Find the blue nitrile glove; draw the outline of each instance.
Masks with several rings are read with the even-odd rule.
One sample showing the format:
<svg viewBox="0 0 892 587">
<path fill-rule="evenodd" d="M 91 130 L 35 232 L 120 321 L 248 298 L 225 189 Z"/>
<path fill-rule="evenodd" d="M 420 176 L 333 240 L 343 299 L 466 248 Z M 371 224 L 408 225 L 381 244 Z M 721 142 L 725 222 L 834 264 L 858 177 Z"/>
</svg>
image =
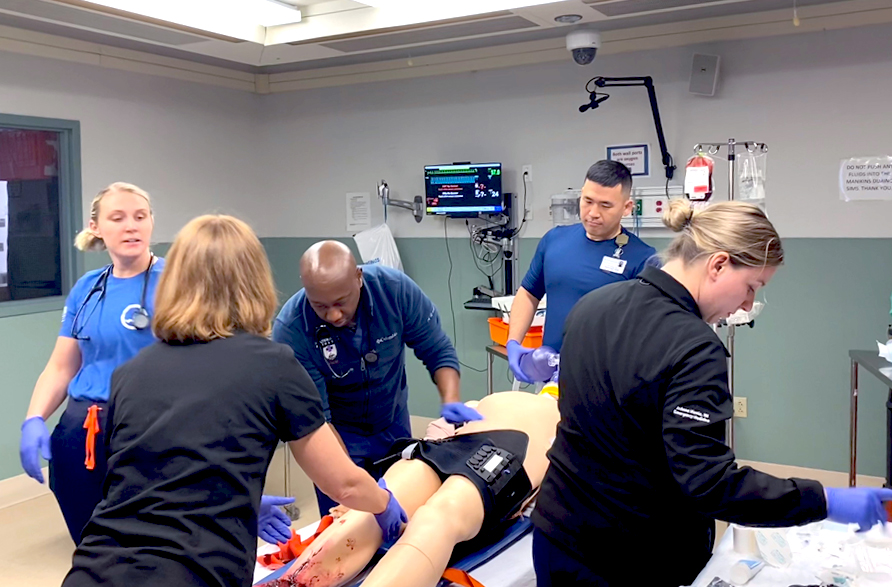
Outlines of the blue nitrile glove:
<svg viewBox="0 0 892 587">
<path fill-rule="evenodd" d="M 865 487 L 857 487 L 853 488 L 825 488 L 827 500 L 828 520 L 846 524 L 854 523 L 859 525 L 859 532 L 869 530 L 874 524 L 887 522 L 887 517 L 883 502 L 892 500 L 892 489 Z"/>
<path fill-rule="evenodd" d="M 21 464 L 26 474 L 40 483 L 44 482 L 39 456 L 42 455 L 47 461 L 51 460 L 50 437 L 46 424 L 41 416 L 34 416 L 24 421 L 21 428 L 20 455 Z"/>
<path fill-rule="evenodd" d="M 527 354 L 532 353 L 534 349 L 524 347 L 515 340 L 509 340 L 506 346 L 508 358 L 509 367 L 517 380 L 529 384 L 534 382 L 523 373 L 520 364 L 521 357 Z"/>
<path fill-rule="evenodd" d="M 459 402 L 450 402 L 442 405 L 441 411 L 441 415 L 449 424 L 463 424 L 470 421 L 481 420 L 485 418 L 476 410 L 467 406 L 463 403 Z"/>
<path fill-rule="evenodd" d="M 291 520 L 287 514 L 278 507 L 289 504 L 294 502 L 294 497 L 265 496 L 261 498 L 260 510 L 258 516 L 258 536 L 268 543 L 274 544 L 286 542 L 292 538 Z"/>
<path fill-rule="evenodd" d="M 408 522 L 408 518 L 406 513 L 391 492 L 387 489 L 385 481 L 382 477 L 378 482 L 378 486 L 387 491 L 390 496 L 385 511 L 379 514 L 375 514 L 375 518 L 382 531 L 383 546 L 388 547 L 399 538 L 403 524 Z"/>
</svg>

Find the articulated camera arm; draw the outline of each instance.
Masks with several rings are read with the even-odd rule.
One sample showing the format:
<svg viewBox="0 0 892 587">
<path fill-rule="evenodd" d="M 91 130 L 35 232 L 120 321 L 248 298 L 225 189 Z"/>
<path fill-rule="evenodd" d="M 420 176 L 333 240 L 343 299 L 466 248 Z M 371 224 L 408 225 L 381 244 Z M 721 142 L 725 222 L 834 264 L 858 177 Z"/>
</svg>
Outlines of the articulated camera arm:
<svg viewBox="0 0 892 587">
<path fill-rule="evenodd" d="M 586 86 L 587 91 L 592 83 L 599 88 L 616 87 L 645 86 L 647 89 L 662 157 L 662 162 L 667 180 L 672 179 L 676 168 L 667 148 L 658 107 L 655 89 L 650 75 L 642 77 L 595 77 Z M 598 108 L 599 104 L 607 99 L 609 95 L 590 90 L 590 103 L 580 106 L 580 112 Z"/>
</svg>

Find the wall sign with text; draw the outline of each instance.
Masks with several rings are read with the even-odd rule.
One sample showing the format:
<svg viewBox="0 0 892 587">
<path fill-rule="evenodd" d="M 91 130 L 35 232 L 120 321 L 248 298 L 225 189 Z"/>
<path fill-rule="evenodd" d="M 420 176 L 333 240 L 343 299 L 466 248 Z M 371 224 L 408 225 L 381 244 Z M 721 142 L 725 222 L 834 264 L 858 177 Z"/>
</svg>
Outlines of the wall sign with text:
<svg viewBox="0 0 892 587">
<path fill-rule="evenodd" d="M 841 160 L 839 176 L 841 199 L 846 201 L 859 200 L 892 200 L 892 157 L 884 156 L 877 157 L 851 158 Z"/>
<path fill-rule="evenodd" d="M 620 162 L 626 165 L 631 171 L 632 176 L 646 177 L 650 175 L 649 154 L 649 145 L 645 144 L 637 145 L 607 146 L 607 159 Z"/>
</svg>

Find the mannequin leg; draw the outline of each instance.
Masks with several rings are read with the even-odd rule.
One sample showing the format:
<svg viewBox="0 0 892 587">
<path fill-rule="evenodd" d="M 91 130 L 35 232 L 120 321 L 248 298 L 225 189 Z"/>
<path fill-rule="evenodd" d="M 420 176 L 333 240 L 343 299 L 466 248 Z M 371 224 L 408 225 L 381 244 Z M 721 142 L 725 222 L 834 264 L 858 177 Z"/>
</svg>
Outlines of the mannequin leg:
<svg viewBox="0 0 892 587">
<path fill-rule="evenodd" d="M 381 532 L 372 514 L 350 510 L 337 520 L 318 537 L 293 565 L 293 570 L 288 574 L 292 582 L 282 582 L 281 585 L 312 585 L 316 587 L 335 587 L 348 582 L 363 570 L 381 545 Z M 438 475 L 426 464 L 418 460 L 400 460 L 390 467 L 384 476 L 388 487 L 411 519 L 416 512 L 437 490 L 441 484 Z"/>
<path fill-rule="evenodd" d="M 454 474 L 448 478 L 437 492 L 422 506 L 418 508 L 400 539 L 381 560 L 363 582 L 363 587 L 435 587 L 446 568 L 456 544 L 471 539 L 479 533 L 484 517 L 483 501 L 477 488 L 467 479 Z"/>
</svg>

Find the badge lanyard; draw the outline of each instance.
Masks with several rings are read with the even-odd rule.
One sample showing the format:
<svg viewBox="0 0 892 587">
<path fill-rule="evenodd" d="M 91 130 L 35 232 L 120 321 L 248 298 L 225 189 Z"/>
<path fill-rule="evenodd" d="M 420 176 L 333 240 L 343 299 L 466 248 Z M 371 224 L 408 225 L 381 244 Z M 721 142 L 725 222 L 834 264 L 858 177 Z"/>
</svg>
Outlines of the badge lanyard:
<svg viewBox="0 0 892 587">
<path fill-rule="evenodd" d="M 623 248 L 629 241 L 628 235 L 622 232 L 621 232 L 614 241 L 617 247 L 613 254 L 613 257 L 618 259 L 622 257 L 623 252 Z"/>
<path fill-rule="evenodd" d="M 346 372 L 340 373 L 332 366 L 338 364 L 337 360 L 338 356 L 337 339 L 333 327 L 326 323 L 318 325 L 315 332 L 316 345 L 322 353 L 322 357 L 333 377 L 337 379 L 342 379 L 346 377 L 354 370 L 351 366 Z M 365 371 L 366 364 L 372 364 L 377 362 L 379 357 L 376 348 L 372 350 L 362 353 L 360 358 L 362 371 Z M 362 332 L 362 348 L 369 348 L 370 344 L 370 338 L 369 333 L 372 319 L 368 319 L 366 325 Z"/>
<path fill-rule="evenodd" d="M 629 238 L 627 234 L 621 232 L 614 240 L 616 248 L 612 256 L 605 255 L 602 259 L 600 269 L 609 273 L 620 275 L 624 272 L 627 262 L 621 259 L 623 252 L 623 246 L 629 242 Z"/>
</svg>

